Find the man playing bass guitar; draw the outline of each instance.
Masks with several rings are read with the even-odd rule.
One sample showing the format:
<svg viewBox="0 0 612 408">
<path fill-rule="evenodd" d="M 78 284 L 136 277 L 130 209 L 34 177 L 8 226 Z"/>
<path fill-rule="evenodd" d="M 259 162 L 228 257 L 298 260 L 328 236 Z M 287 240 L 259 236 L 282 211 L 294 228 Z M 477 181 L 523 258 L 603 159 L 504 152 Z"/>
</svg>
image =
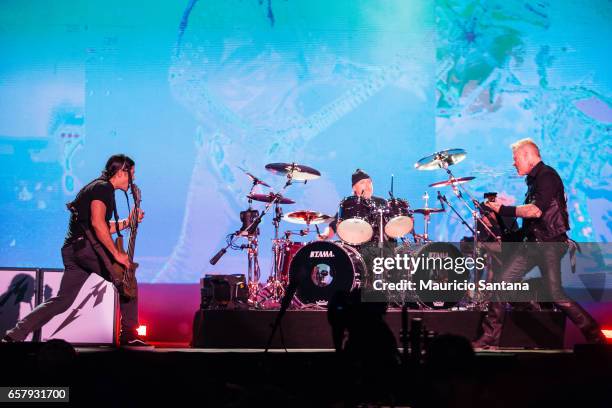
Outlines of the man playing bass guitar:
<svg viewBox="0 0 612 408">
<path fill-rule="evenodd" d="M 135 177 L 135 164 L 132 159 L 122 154 L 110 156 L 100 177 L 94 180 L 81 189 L 73 202 L 68 204 L 71 213 L 67 234 L 61 251 L 64 267 L 64 271 L 57 295 L 42 303 L 17 323 L 15 327 L 7 332 L 2 341 L 7 342 L 23 341 L 29 333 L 41 327 L 55 316 L 66 311 L 72 304 L 91 273 L 95 273 L 110 281 L 114 279 L 108 267 L 113 260 L 127 269 L 134 267 L 126 253 L 118 249 L 112 239 L 112 234 L 121 235 L 120 231 L 130 227 L 130 219 L 134 226 L 143 219 L 144 213 L 141 209 L 132 210 L 128 219 L 119 220 L 116 213 L 115 190 L 127 191 Z M 137 296 L 129 296 L 120 295 L 121 327 L 120 344 L 128 346 L 149 346 L 139 338 L 136 329 L 138 325 L 138 305 Z M 116 219 L 109 222 L 114 213 Z"/>
</svg>

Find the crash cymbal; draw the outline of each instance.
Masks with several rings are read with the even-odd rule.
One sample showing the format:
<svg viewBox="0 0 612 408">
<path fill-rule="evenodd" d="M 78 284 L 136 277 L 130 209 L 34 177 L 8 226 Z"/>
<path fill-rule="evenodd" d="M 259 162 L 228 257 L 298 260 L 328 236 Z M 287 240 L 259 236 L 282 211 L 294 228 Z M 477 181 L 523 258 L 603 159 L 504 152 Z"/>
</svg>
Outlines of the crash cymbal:
<svg viewBox="0 0 612 408">
<path fill-rule="evenodd" d="M 284 220 L 292 223 L 301 224 L 317 224 L 328 223 L 332 221 L 334 217 L 327 215 L 323 214 L 319 212 L 307 210 L 300 210 L 285 214 L 283 217 Z"/>
<path fill-rule="evenodd" d="M 303 165 L 292 163 L 270 163 L 265 166 L 266 170 L 267 170 L 274 174 L 284 176 L 291 173 L 291 179 L 299 181 L 306 181 L 316 179 L 320 177 L 321 173 L 317 170 L 313 168 Z"/>
<path fill-rule="evenodd" d="M 445 209 L 441 208 L 431 208 L 425 207 L 427 208 L 419 208 L 412 211 L 415 213 L 417 213 L 421 214 L 426 215 L 434 213 L 440 213 L 445 212 Z"/>
<path fill-rule="evenodd" d="M 251 194 L 247 195 L 247 198 L 257 201 L 269 203 L 273 201 L 276 195 L 272 193 L 268 193 L 270 194 Z M 277 202 L 280 204 L 294 204 L 295 202 L 294 200 L 284 197 L 279 194 L 277 195 L 281 197 L 280 198 Z"/>
<path fill-rule="evenodd" d="M 434 153 L 421 159 L 415 163 L 414 167 L 418 170 L 434 170 L 448 167 L 449 165 L 453 165 L 458 163 L 465 159 L 467 152 L 463 149 L 449 149 Z"/>
<path fill-rule="evenodd" d="M 456 185 L 468 182 L 469 181 L 475 179 L 475 177 L 471 176 L 467 177 L 452 178 L 448 180 L 438 182 L 428 185 L 431 187 L 436 187 L 447 186 Z"/>
<path fill-rule="evenodd" d="M 243 168 L 239 166 L 236 166 L 248 176 L 255 185 L 261 185 L 272 188 L 271 187 L 271 186 L 255 176 L 251 173 L 247 171 Z"/>
</svg>

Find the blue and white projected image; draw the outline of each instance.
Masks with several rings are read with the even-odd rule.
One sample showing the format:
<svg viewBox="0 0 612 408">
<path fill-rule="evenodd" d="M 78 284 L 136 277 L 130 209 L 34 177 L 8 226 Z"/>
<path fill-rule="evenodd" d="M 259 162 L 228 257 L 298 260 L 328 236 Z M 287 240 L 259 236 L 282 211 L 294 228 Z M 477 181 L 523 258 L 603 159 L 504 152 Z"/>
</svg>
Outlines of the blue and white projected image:
<svg viewBox="0 0 612 408">
<path fill-rule="evenodd" d="M 477 176 L 469 186 L 480 199 L 484 191 L 495 191 L 521 202 L 526 186 L 511 167 L 510 142 L 528 136 L 541 145 L 544 161 L 558 169 L 567 187 L 573 236 L 576 241 L 609 242 L 612 238 L 610 178 L 610 129 L 612 121 L 612 74 L 609 69 L 612 5 L 607 1 L 567 2 L 425 1 L 333 1 L 259 0 L 147 2 L 114 0 L 84 4 L 61 0 L 50 3 L 2 2 L 0 18 L 3 62 L 0 68 L 0 208 L 1 212 L 0 265 L 61 267 L 60 251 L 69 215 L 65 206 L 85 183 L 98 176 L 110 154 L 122 152 L 136 160 L 136 181 L 142 190 L 145 218 L 139 230 L 136 254 L 140 282 L 195 283 L 205 273 L 246 273 L 247 251 L 230 251 L 213 267 L 208 261 L 226 242 L 226 236 L 240 228 L 239 212 L 246 209 L 251 184 L 242 167 L 280 191 L 286 179 L 265 171 L 266 163 L 294 162 L 313 167 L 323 174 L 319 179 L 289 186 L 284 194 L 297 203 L 283 206 L 283 212 L 308 209 L 334 215 L 341 199 L 351 194 L 350 173 L 361 167 L 373 177 L 375 195 L 387 197 L 393 173 L 395 195 L 408 200 L 413 208 L 422 207 L 426 190 L 433 206 L 436 190 L 426 186 L 447 177 L 443 171 L 420 172 L 414 169 L 415 161 L 437 150 L 462 147 L 468 151 L 467 159 L 453 168 L 457 176 Z M 270 213 L 260 225 L 259 258 L 263 279 L 270 273 L 274 230 Z M 454 217 L 446 213 L 431 224 L 434 239 L 452 241 L 469 234 Z M 128 215 L 123 194 L 116 194 L 121 216 Z M 304 227 L 282 221 L 279 233 Z M 416 217 L 415 226 L 421 232 L 423 219 Z M 297 240 L 315 240 L 314 232 Z M 266 193 L 270 190 L 258 185 L 255 192 Z"/>
</svg>

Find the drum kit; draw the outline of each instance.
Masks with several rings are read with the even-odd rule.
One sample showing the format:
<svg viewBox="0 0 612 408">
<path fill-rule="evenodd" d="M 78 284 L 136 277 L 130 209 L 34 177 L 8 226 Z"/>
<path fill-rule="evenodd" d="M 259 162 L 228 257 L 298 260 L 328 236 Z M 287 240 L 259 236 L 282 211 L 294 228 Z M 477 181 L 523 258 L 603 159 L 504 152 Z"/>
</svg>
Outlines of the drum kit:
<svg viewBox="0 0 612 408">
<path fill-rule="evenodd" d="M 438 192 L 441 208 L 430 208 L 428 194 L 423 195 L 424 207 L 411 209 L 407 200 L 393 196 L 393 175 L 388 199 L 370 199 L 358 196 L 345 197 L 340 203 L 335 217 L 309 208 L 283 213 L 283 206 L 295 204 L 295 201 L 285 195 L 287 188 L 297 182 L 306 183 L 322 177 L 319 171 L 311 167 L 295 163 L 271 163 L 264 166 L 267 171 L 287 180 L 279 192 L 255 193 L 255 187 L 259 185 L 272 189 L 270 185 L 246 170 L 240 168 L 253 184 L 247 196 L 249 207 L 240 213 L 241 228 L 228 236 L 227 245 L 216 254 L 210 261 L 214 266 L 228 249 L 247 249 L 247 276 L 249 291 L 249 305 L 259 308 L 277 308 L 292 281 L 296 286 L 294 303 L 302 307 L 325 305 L 336 291 L 349 291 L 360 286 L 367 273 L 367 268 L 362 249 L 369 246 L 378 248 L 382 254 L 383 246 L 392 243 L 395 247 L 394 254 L 409 252 L 414 256 L 442 252 L 456 256 L 457 248 L 449 244 L 430 241 L 428 227 L 432 215 L 446 212 L 445 204 L 458 216 L 461 221 L 474 235 L 474 243 L 478 242 L 478 233 L 473 232 L 484 229 L 493 234 L 480 219 L 479 202 L 473 198 L 464 186 L 475 177 L 455 177 L 448 167 L 460 162 L 467 157 L 464 149 L 449 149 L 424 157 L 415 163 L 416 170 L 445 170 L 449 176 L 448 180 L 432 183 L 430 188 L 451 187 L 458 199 L 467 205 L 473 217 L 471 226 L 444 196 Z M 272 271 L 266 283 L 260 282 L 260 271 L 258 261 L 258 250 L 259 224 L 264 216 L 273 209 L 274 237 L 272 241 Z M 333 223 L 340 240 L 336 241 L 322 241 L 319 226 Z M 423 217 L 423 233 L 417 233 L 414 227 L 415 214 Z M 315 232 L 319 238 L 305 242 L 296 241 L 292 238 L 297 235 L 303 237 Z M 281 223 L 304 226 L 299 230 L 286 230 L 280 235 Z M 264 209 L 260 211 L 252 207 L 253 201 L 265 203 Z M 245 238 L 248 243 L 241 245 L 235 244 L 239 238 Z M 430 307 L 448 307 L 448 303 L 441 305 L 429 304 Z M 464 198 L 464 194 L 471 199 L 474 209 Z M 426 272 L 419 279 L 428 278 Z M 477 229 L 480 222 L 483 228 Z"/>
</svg>

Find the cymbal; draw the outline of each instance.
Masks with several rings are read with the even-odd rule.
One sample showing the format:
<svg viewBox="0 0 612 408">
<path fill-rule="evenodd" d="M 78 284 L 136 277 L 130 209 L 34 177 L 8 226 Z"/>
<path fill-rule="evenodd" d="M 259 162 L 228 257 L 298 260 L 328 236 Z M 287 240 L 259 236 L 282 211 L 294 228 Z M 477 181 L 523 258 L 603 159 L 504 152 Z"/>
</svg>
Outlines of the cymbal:
<svg viewBox="0 0 612 408">
<path fill-rule="evenodd" d="M 239 166 L 236 166 L 248 176 L 255 185 L 261 185 L 272 188 L 271 187 L 271 186 L 255 176 L 252 173 L 248 172 L 243 168 Z"/>
<path fill-rule="evenodd" d="M 422 158 L 415 163 L 414 167 L 418 170 L 434 170 L 447 167 L 458 163 L 464 160 L 467 154 L 466 150 L 457 148 L 455 149 L 449 149 L 434 153 L 428 156 Z"/>
<path fill-rule="evenodd" d="M 272 193 L 268 193 L 270 194 L 251 194 L 247 195 L 247 198 L 257 201 L 269 203 L 273 201 L 276 195 Z M 295 202 L 294 200 L 284 197 L 279 194 L 277 195 L 281 197 L 280 198 L 277 202 L 280 204 L 294 204 Z"/>
<path fill-rule="evenodd" d="M 441 208 L 431 208 L 425 207 L 427 208 L 419 208 L 412 211 L 415 213 L 417 213 L 421 214 L 426 215 L 434 213 L 440 213 L 445 212 L 445 209 Z"/>
<path fill-rule="evenodd" d="M 467 177 L 452 178 L 448 180 L 437 182 L 429 185 L 429 187 L 437 187 L 454 185 L 461 184 L 465 183 L 471 180 L 475 179 L 475 177 L 471 176 Z"/>
<path fill-rule="evenodd" d="M 264 167 L 269 171 L 274 174 L 284 176 L 290 173 L 293 180 L 302 181 L 306 181 L 316 179 L 320 177 L 321 173 L 317 170 L 308 166 L 292 163 L 269 163 Z"/>
<path fill-rule="evenodd" d="M 323 214 L 319 212 L 307 210 L 300 210 L 285 214 L 283 217 L 284 220 L 292 223 L 301 224 L 317 224 L 328 223 L 332 221 L 334 217 L 327 215 Z"/>
</svg>

